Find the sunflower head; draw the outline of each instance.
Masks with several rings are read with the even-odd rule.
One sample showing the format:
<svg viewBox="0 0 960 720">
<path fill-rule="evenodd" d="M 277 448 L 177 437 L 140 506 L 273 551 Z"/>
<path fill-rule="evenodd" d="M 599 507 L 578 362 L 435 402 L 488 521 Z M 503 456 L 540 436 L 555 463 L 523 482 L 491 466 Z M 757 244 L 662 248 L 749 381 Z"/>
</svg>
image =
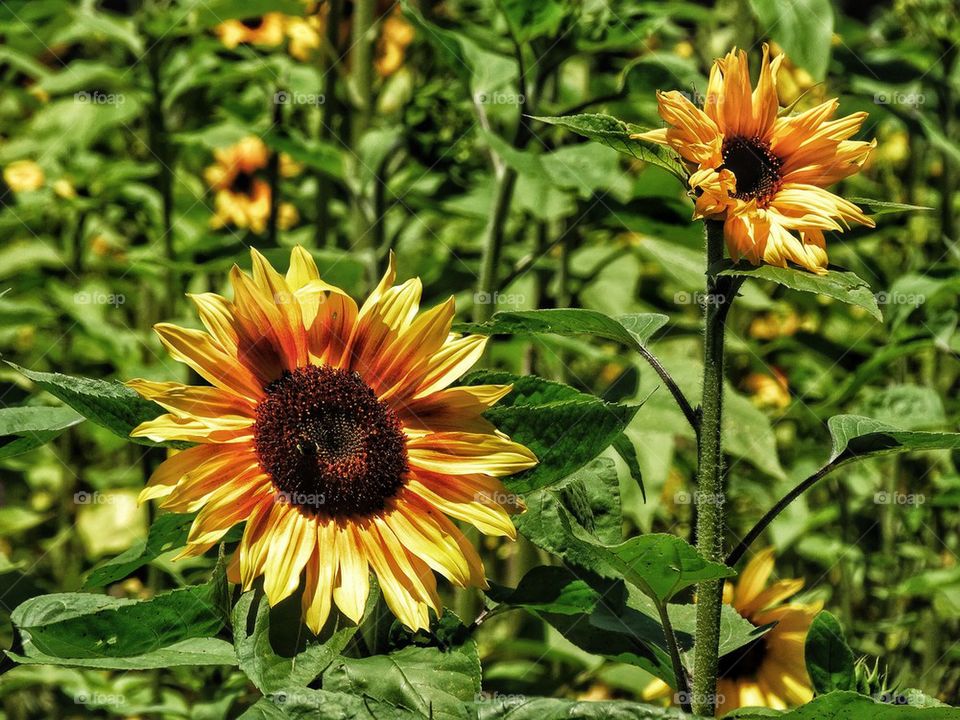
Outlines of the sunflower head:
<svg viewBox="0 0 960 720">
<path fill-rule="evenodd" d="M 248 229 L 259 235 L 265 231 L 270 212 L 271 190 L 264 173 L 268 164 L 269 151 L 261 139 L 251 135 L 231 146 L 214 151 L 214 163 L 205 169 L 204 178 L 214 193 L 214 214 L 211 219 L 211 227 L 218 228 L 229 226 Z M 293 226 L 299 219 L 295 207 L 288 203 L 281 203 L 279 208 L 278 225 L 284 229 Z M 296 175 L 300 167 L 287 156 L 281 154 L 280 161 L 281 174 L 286 177 Z"/>
<path fill-rule="evenodd" d="M 162 508 L 180 512 L 197 512 L 183 555 L 203 554 L 236 523 L 247 522 L 228 575 L 248 590 L 261 575 L 268 600 L 274 605 L 303 585 L 303 611 L 309 628 L 319 633 L 334 604 L 353 621 L 360 620 L 369 590 L 369 573 L 376 573 L 388 607 L 411 629 L 429 627 L 429 610 L 441 611 L 434 570 L 458 586 L 486 585 L 481 560 L 452 519 L 469 522 L 486 534 L 515 537 L 508 494 L 499 478 L 536 465 L 534 454 L 496 430 L 482 415 L 511 389 L 493 385 L 450 387 L 482 354 L 486 338 L 452 334 L 453 300 L 418 314 L 421 286 L 417 278 L 396 286 L 394 261 L 370 297 L 360 307 L 341 289 L 322 281 L 310 253 L 297 247 L 283 276 L 254 250 L 252 278 L 235 267 L 231 273 L 233 301 L 210 293 L 192 296 L 206 332 L 162 324 L 155 328 L 168 351 L 211 384 L 202 387 L 134 379 L 129 385 L 170 412 L 135 428 L 135 436 L 197 443 L 167 460 L 156 470 L 140 499 L 162 499 Z"/>
<path fill-rule="evenodd" d="M 766 549 L 753 557 L 741 573 L 736 584 L 726 583 L 723 600 L 730 603 L 738 613 L 757 627 L 773 625 L 772 629 L 759 638 L 720 659 L 717 689 L 719 715 L 739 707 L 755 706 L 782 709 L 810 702 L 813 695 L 805 664 L 804 647 L 807 632 L 816 615 L 821 609 L 821 603 L 807 604 L 785 602 L 803 588 L 803 579 L 785 579 L 768 583 L 774 568 L 774 549 Z"/>
<path fill-rule="evenodd" d="M 669 127 L 633 136 L 672 147 L 690 167 L 690 186 L 696 197 L 696 216 L 723 221 L 727 249 L 734 260 L 744 259 L 756 265 L 764 262 L 783 267 L 790 261 L 816 273 L 826 273 L 827 257 L 824 230 L 842 231 L 854 222 L 873 227 L 873 221 L 853 204 L 824 189 L 859 170 L 876 143 L 850 140 L 859 130 L 867 114 L 862 112 L 832 120 L 839 104 L 835 98 L 797 115 L 781 115 L 777 92 L 777 76 L 784 56 L 771 57 L 765 45 L 757 85 L 752 89 L 746 52 L 734 50 L 715 62 L 711 70 L 706 96 L 701 109 L 678 91 L 658 92 L 659 113 Z"/>
<path fill-rule="evenodd" d="M 284 39 L 284 16 L 279 13 L 268 13 L 262 16 L 228 20 L 216 27 L 215 32 L 225 47 L 232 50 L 242 44 L 254 45 L 264 47 L 275 47 L 281 45 Z"/>
<path fill-rule="evenodd" d="M 12 162 L 3 169 L 3 178 L 10 190 L 16 193 L 34 191 L 42 188 L 46 180 L 44 170 L 34 161 L 26 159 Z"/>
<path fill-rule="evenodd" d="M 812 699 L 813 693 L 806 670 L 804 648 L 807 632 L 822 605 L 783 602 L 801 590 L 804 582 L 799 579 L 780 580 L 767 585 L 774 566 L 773 549 L 767 549 L 757 554 L 743 570 L 737 583 L 726 583 L 724 590 L 724 603 L 731 604 L 738 613 L 757 627 L 774 626 L 759 638 L 720 658 L 717 685 L 717 717 L 740 707 L 766 707 L 780 709 L 804 704 Z M 645 700 L 670 697 L 674 691 L 662 680 L 654 680 L 642 691 Z"/>
</svg>

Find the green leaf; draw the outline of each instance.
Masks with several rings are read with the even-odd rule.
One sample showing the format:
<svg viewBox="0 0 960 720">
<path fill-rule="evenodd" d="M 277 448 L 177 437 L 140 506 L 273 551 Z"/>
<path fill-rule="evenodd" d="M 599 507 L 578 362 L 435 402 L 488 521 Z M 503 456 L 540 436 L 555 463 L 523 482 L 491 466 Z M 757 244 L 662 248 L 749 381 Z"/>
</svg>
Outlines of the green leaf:
<svg viewBox="0 0 960 720">
<path fill-rule="evenodd" d="M 409 647 L 387 654 L 358 659 L 342 658 L 334 663 L 323 675 L 324 690 L 366 698 L 411 711 L 436 720 L 465 720 L 469 717 L 465 704 L 474 700 L 480 691 L 480 661 L 475 642 L 469 638 L 462 644 L 443 649 L 435 647 Z"/>
<path fill-rule="evenodd" d="M 93 569 L 87 577 L 83 587 L 88 589 L 103 587 L 128 577 L 131 573 L 165 553 L 185 545 L 189 529 L 196 514 L 182 514 L 170 513 L 159 516 L 153 523 L 146 538 L 140 540 L 123 553 Z"/>
<path fill-rule="evenodd" d="M 467 384 L 514 384 L 515 388 L 502 402 L 484 414 L 497 428 L 534 452 L 540 463 L 535 467 L 505 479 L 506 486 L 513 492 L 521 494 L 530 492 L 568 476 L 596 457 L 620 435 L 641 406 L 608 403 L 594 396 L 579 392 L 567 386 L 533 377 L 518 377 L 504 372 L 475 372 L 463 380 Z"/>
<path fill-rule="evenodd" d="M 828 419 L 828 425 L 833 441 L 833 446 L 830 464 L 837 465 L 856 459 L 878 455 L 913 451 L 948 450 L 960 449 L 960 433 L 904 431 L 870 418 L 852 415 L 839 415 Z"/>
<path fill-rule="evenodd" d="M 279 691 L 285 687 L 305 687 L 322 674 L 346 647 L 358 628 L 352 624 L 337 629 L 327 640 L 310 644 L 294 658 L 287 658 L 276 654 L 270 643 L 270 607 L 265 596 L 250 591 L 243 594 L 234 608 L 232 615 L 232 623 L 236 656 L 240 668 L 263 694 L 267 694 Z M 252 633 L 247 633 L 250 611 L 255 606 L 255 613 Z M 377 593 L 371 593 L 371 605 Z"/>
<path fill-rule="evenodd" d="M 564 117 L 534 116 L 537 121 L 563 128 L 603 144 L 636 159 L 664 168 L 675 176 L 686 186 L 687 171 L 676 155 L 662 146 L 632 138 L 631 135 L 642 132 L 643 129 L 635 127 L 613 117 L 601 114 L 581 114 Z"/>
<path fill-rule="evenodd" d="M 810 627 L 805 642 L 805 659 L 807 671 L 816 694 L 822 695 L 835 690 L 855 690 L 856 686 L 854 654 L 846 642 L 842 626 L 835 616 L 825 611 L 817 615 Z"/>
<path fill-rule="evenodd" d="M 458 332 L 491 335 L 529 335 L 552 334 L 565 336 L 588 335 L 609 339 L 635 349 L 646 344 L 655 333 L 668 322 L 667 316 L 659 314 L 631 314 L 613 318 L 598 311 L 586 309 L 547 309 L 541 310 L 496 312 L 489 321 L 482 323 L 461 323 L 454 329 Z"/>
<path fill-rule="evenodd" d="M 10 652 L 6 654 L 17 663 L 25 665 L 54 665 L 68 667 L 127 670 L 140 670 L 166 668 L 177 666 L 198 666 L 213 665 L 236 666 L 237 660 L 233 646 L 229 643 L 220 639 L 208 638 L 192 638 L 140 655 L 118 657 L 66 658 L 49 655 L 34 650 L 28 655 L 20 655 Z"/>
<path fill-rule="evenodd" d="M 704 559 L 695 548 L 677 536 L 666 534 L 654 533 L 635 537 L 619 545 L 599 548 L 598 554 L 623 573 L 624 578 L 657 602 L 668 602 L 677 592 L 703 581 L 719 579 L 734 576 L 736 572 L 722 564 Z"/>
<path fill-rule="evenodd" d="M 851 202 L 859 206 L 866 207 L 870 215 L 876 216 L 899 212 L 922 211 L 930 211 L 935 209 L 931 207 L 899 203 L 866 198 L 854 197 L 846 198 Z"/>
<path fill-rule="evenodd" d="M 809 71 L 815 80 L 823 80 L 829 64 L 834 24 L 833 8 L 829 0 L 792 0 L 788 3 L 775 0 L 750 0 L 750 6 L 762 25 L 761 34 L 769 36 L 781 46 L 791 61 Z"/>
<path fill-rule="evenodd" d="M 122 438 L 145 445 L 155 445 L 159 444 L 143 438 L 130 438 L 130 432 L 140 423 L 153 419 L 165 412 L 160 406 L 139 396 L 135 391 L 118 382 L 29 370 L 7 361 L 10 366 L 89 420 L 104 427 Z M 183 443 L 168 443 L 174 446 L 183 446 Z"/>
<path fill-rule="evenodd" d="M 45 444 L 69 428 L 83 421 L 83 417 L 69 407 L 28 406 L 20 407 L 0 408 L 0 459 L 11 457 L 28 451 Z"/>
<path fill-rule="evenodd" d="M 316 720 L 320 718 L 334 720 L 429 720 L 423 714 L 381 702 L 369 697 L 325 690 L 317 690 L 305 688 L 285 688 L 274 692 L 259 701 L 240 716 L 239 720 Z"/>
<path fill-rule="evenodd" d="M 735 276 L 760 279 L 775 282 L 791 289 L 825 296 L 862 308 L 879 321 L 883 319 L 876 298 L 869 285 L 855 274 L 848 271 L 830 270 L 826 275 L 819 275 L 790 267 L 782 268 L 770 265 L 753 266 L 743 264 L 720 270 L 719 275 Z"/>
<path fill-rule="evenodd" d="M 530 493 L 525 498 L 527 510 L 513 519 L 520 533 L 539 547 L 581 567 L 589 568 L 592 557 L 588 552 L 582 552 L 578 544 L 569 542 L 569 527 L 573 522 L 598 541 L 597 527 L 602 534 L 605 528 L 615 527 L 620 530 L 620 515 L 618 479 L 614 463 L 609 458 L 597 458 L 585 467 L 558 482 Z M 616 503 L 605 495 L 617 495 Z M 616 513 L 605 517 L 615 507 Z"/>
<path fill-rule="evenodd" d="M 510 25 L 514 37 L 517 42 L 526 43 L 532 39 L 545 36 L 556 37 L 564 20 L 567 11 L 566 4 L 557 0 L 542 0 L 533 4 L 525 0 L 499 0 L 500 8 Z"/>
<path fill-rule="evenodd" d="M 960 720 L 960 709 L 947 707 L 929 707 L 921 708 L 904 705 L 893 705 L 876 702 L 871 698 L 851 692 L 837 691 L 820 696 L 804 706 L 776 716 L 782 720 Z M 759 720 L 770 717 L 769 711 L 744 710 L 730 717 L 739 720 Z"/>
<path fill-rule="evenodd" d="M 678 720 L 681 716 L 675 708 L 660 707 L 623 700 L 583 701 L 557 698 L 537 697 L 509 697 L 497 697 L 478 703 L 477 714 L 479 720 L 564 720 L 576 718 L 578 720 Z M 682 716 L 693 720 L 693 716 Z"/>
<path fill-rule="evenodd" d="M 11 615 L 11 621 L 20 633 L 27 657 L 41 654 L 52 663 L 62 659 L 70 661 L 127 658 L 148 655 L 190 639 L 213 637 L 224 624 L 227 602 L 227 587 L 222 562 L 208 583 L 169 591 L 147 600 L 136 600 L 84 593 L 59 593 L 31 598 L 17 607 Z"/>
</svg>

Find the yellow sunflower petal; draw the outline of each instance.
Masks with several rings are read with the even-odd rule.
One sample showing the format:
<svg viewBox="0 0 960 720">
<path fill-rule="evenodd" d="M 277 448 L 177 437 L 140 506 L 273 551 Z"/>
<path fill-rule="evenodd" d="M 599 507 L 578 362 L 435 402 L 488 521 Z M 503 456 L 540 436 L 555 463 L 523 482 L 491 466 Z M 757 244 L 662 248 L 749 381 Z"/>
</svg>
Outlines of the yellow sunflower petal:
<svg viewBox="0 0 960 720">
<path fill-rule="evenodd" d="M 273 536 L 263 570 L 264 580 L 264 590 L 270 604 L 275 605 L 290 595 L 299 587 L 301 572 L 317 546 L 317 525 L 315 521 L 304 516 L 296 508 L 280 503 L 276 503 L 279 509 L 272 528 L 266 531 Z"/>
<path fill-rule="evenodd" d="M 774 568 L 774 548 L 766 548 L 752 557 L 740 575 L 735 588 L 735 593 L 733 604 L 738 611 L 743 607 L 749 605 L 763 590 Z"/>
<path fill-rule="evenodd" d="M 362 542 L 357 538 L 355 530 L 350 524 L 346 524 L 336 532 L 336 549 L 339 567 L 336 584 L 333 589 L 333 598 L 340 610 L 355 623 L 359 623 L 363 615 L 369 592 L 369 566 L 363 548 Z"/>
<path fill-rule="evenodd" d="M 537 465 L 537 457 L 525 446 L 500 436 L 458 432 L 440 432 L 409 439 L 407 447 L 410 465 L 430 471 L 456 475 L 481 473 L 497 477 L 513 474 Z"/>
</svg>

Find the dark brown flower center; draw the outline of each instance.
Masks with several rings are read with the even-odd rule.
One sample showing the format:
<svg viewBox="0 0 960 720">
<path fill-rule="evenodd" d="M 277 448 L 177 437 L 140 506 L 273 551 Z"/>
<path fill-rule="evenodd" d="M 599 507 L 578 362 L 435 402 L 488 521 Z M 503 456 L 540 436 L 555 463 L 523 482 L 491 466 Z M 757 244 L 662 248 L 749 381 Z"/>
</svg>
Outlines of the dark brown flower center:
<svg viewBox="0 0 960 720">
<path fill-rule="evenodd" d="M 241 171 L 236 174 L 230 185 L 230 189 L 233 193 L 248 195 L 252 194 L 254 178 L 250 173 L 243 172 Z"/>
<path fill-rule="evenodd" d="M 723 168 L 730 170 L 736 178 L 736 191 L 732 196 L 738 199 L 747 200 L 755 199 L 761 206 L 772 197 L 779 188 L 782 179 L 781 172 L 783 161 L 771 152 L 769 144 L 757 138 L 734 137 L 726 140 L 722 147 Z"/>
<path fill-rule="evenodd" d="M 241 20 L 242 25 L 251 30 L 257 30 L 262 26 L 264 21 L 263 17 L 254 17 L 252 18 L 248 18 Z"/>
<path fill-rule="evenodd" d="M 278 500 L 295 505 L 306 513 L 336 517 L 368 516 L 382 510 L 404 485 L 408 470 L 405 436 L 396 413 L 379 399 L 358 373 L 325 366 L 309 366 L 285 373 L 266 387 L 267 395 L 258 403 L 254 435 L 255 448 L 262 468 L 270 475 L 278 492 Z"/>
<path fill-rule="evenodd" d="M 718 671 L 718 678 L 734 680 L 755 677 L 761 666 L 767 654 L 766 642 L 764 637 L 760 637 L 719 658 Z"/>
</svg>

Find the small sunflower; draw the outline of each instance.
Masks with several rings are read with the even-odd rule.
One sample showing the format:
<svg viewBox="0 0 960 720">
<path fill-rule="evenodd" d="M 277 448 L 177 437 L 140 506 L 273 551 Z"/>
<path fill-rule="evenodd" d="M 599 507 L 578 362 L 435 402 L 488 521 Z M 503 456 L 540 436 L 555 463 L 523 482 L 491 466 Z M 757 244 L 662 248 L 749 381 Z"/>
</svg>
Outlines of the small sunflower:
<svg viewBox="0 0 960 720">
<path fill-rule="evenodd" d="M 12 162 L 3 169 L 3 178 L 10 189 L 15 193 L 35 191 L 42 188 L 47 179 L 43 170 L 35 161 L 26 159 Z"/>
<path fill-rule="evenodd" d="M 731 653 L 720 658 L 717 685 L 717 717 L 740 707 L 763 707 L 782 709 L 807 703 L 813 698 L 813 692 L 806 670 L 804 651 L 806 635 L 813 620 L 821 608 L 821 604 L 782 603 L 802 589 L 803 579 L 784 579 L 766 586 L 774 566 L 774 549 L 766 549 L 753 557 L 743 570 L 736 584 L 726 583 L 724 589 L 724 602 L 732 605 L 738 613 L 757 627 L 775 624 L 773 628 L 759 638 Z M 668 697 L 673 691 L 661 680 L 655 680 L 643 692 L 644 699 Z"/>
<path fill-rule="evenodd" d="M 264 143 L 258 137 L 250 136 L 229 147 L 216 150 L 214 154 L 215 163 L 205 169 L 204 177 L 210 187 L 215 191 L 214 204 L 214 215 L 211 219 L 211 225 L 215 228 L 230 226 L 249 229 L 256 234 L 261 234 L 265 231 L 270 213 L 271 189 L 263 175 L 268 163 L 269 153 Z M 278 209 L 278 224 L 283 230 L 290 227 L 299 220 L 295 207 L 288 203 L 281 203 Z M 291 176 L 299 172 L 299 167 L 285 156 L 281 156 L 280 163 L 281 175 Z"/>
<path fill-rule="evenodd" d="M 268 601 L 274 605 L 295 592 L 305 574 L 302 608 L 308 627 L 319 634 L 334 604 L 355 623 L 361 618 L 369 589 L 369 572 L 375 572 L 388 607 L 411 630 L 429 627 L 429 610 L 441 611 L 434 570 L 458 586 L 486 586 L 481 558 L 450 518 L 468 522 L 487 534 L 515 538 L 507 494 L 499 478 L 535 466 L 536 456 L 495 429 L 481 414 L 510 391 L 510 385 L 449 386 L 481 357 L 486 338 L 451 334 L 454 299 L 418 315 L 422 284 L 416 278 L 396 286 L 394 257 L 379 284 L 361 308 L 343 291 L 322 281 L 310 253 L 297 247 L 284 277 L 254 250 L 252 279 L 235 266 L 230 274 L 234 301 L 209 293 L 191 296 L 208 333 L 159 323 L 155 328 L 167 350 L 213 385 L 199 387 L 133 379 L 129 385 L 170 412 L 136 427 L 133 436 L 200 443 L 164 461 L 141 494 L 141 500 L 163 498 L 162 507 L 177 512 L 197 512 L 182 556 L 197 556 L 215 545 L 234 524 L 247 522 L 228 575 L 247 590 L 261 574 Z"/>
<path fill-rule="evenodd" d="M 839 104 L 835 98 L 797 115 L 780 116 L 776 79 L 784 55 L 771 59 L 765 45 L 758 83 L 752 93 L 746 52 L 733 50 L 712 66 L 703 110 L 698 108 L 678 91 L 658 92 L 659 114 L 671 127 L 638 134 L 633 137 L 670 146 L 691 166 L 690 185 L 696 195 L 695 216 L 723 220 L 726 244 L 733 260 L 745 259 L 756 266 L 763 262 L 785 268 L 788 260 L 818 274 L 826 273 L 827 257 L 824 230 L 843 231 L 852 221 L 873 227 L 874 223 L 856 205 L 823 189 L 857 172 L 877 142 L 852 141 L 868 114 L 860 112 L 832 121 Z"/>
<path fill-rule="evenodd" d="M 222 23 L 215 28 L 215 32 L 225 47 L 232 50 L 242 44 L 247 44 L 265 47 L 276 47 L 283 43 L 285 36 L 285 16 L 279 13 L 268 13 L 262 16 L 247 18 L 242 20 L 232 19 Z"/>
</svg>

